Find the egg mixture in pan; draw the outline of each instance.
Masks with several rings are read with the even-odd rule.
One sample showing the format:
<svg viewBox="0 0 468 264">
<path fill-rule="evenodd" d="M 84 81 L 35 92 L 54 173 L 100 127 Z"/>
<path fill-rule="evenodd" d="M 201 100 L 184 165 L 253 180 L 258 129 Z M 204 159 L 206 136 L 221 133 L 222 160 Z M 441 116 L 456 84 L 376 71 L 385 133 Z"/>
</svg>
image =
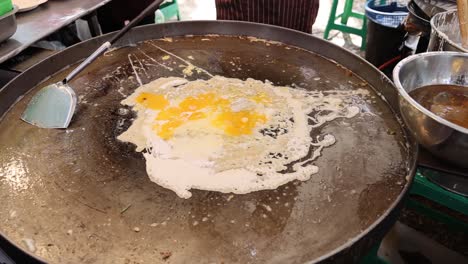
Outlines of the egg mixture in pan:
<svg viewBox="0 0 468 264">
<path fill-rule="evenodd" d="M 60 80 L 69 69 L 64 70 L 38 86 L 10 109 L 0 122 L 0 232 L 30 254 L 54 263 L 155 263 L 167 261 L 171 263 L 284 263 L 313 261 L 351 246 L 363 231 L 376 223 L 398 201 L 411 173 L 413 155 L 401 125 L 387 104 L 365 81 L 343 67 L 314 53 L 288 45 L 248 37 L 205 35 L 151 40 L 107 52 L 71 83 L 79 98 L 77 110 L 69 129 L 40 129 L 20 121 L 19 117 L 34 92 L 45 85 Z M 144 155 L 149 152 L 136 149 L 136 144 L 116 139 L 129 129 L 137 115 L 130 104 L 120 103 L 140 86 L 162 77 L 185 78 L 189 81 L 208 80 L 214 75 L 243 80 L 250 78 L 272 85 L 317 92 L 338 91 L 346 95 L 346 100 L 355 112 L 352 116 L 337 117 L 311 129 L 311 156 L 316 143 L 326 140 L 329 134 L 334 138 L 311 163 L 317 170 L 307 178 L 293 179 L 285 184 L 243 194 L 192 189 L 187 197 L 181 198 L 173 191 L 152 182 L 148 176 Z M 249 117 L 262 124 L 263 117 L 249 113 Z M 222 116 L 213 126 L 219 125 L 232 116 Z M 222 91 L 215 95 L 199 95 L 221 99 Z M 172 136 L 159 129 L 162 138 Z M 235 135 L 243 131 L 229 130 Z"/>
</svg>

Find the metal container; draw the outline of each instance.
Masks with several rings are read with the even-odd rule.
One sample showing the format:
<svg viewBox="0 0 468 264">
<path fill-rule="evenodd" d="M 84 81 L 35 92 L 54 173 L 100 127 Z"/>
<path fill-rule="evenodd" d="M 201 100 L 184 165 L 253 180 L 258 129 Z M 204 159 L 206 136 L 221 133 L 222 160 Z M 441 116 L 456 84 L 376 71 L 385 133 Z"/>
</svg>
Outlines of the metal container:
<svg viewBox="0 0 468 264">
<path fill-rule="evenodd" d="M 405 122 L 413 135 L 420 144 L 436 156 L 447 161 L 464 168 L 468 168 L 468 129 L 455 124 L 444 119 L 436 115 L 425 108 L 415 101 L 408 93 L 418 88 L 425 86 L 439 84 L 450 84 L 468 86 L 468 54 L 456 52 L 428 52 L 409 57 L 401 61 L 395 68 L 393 72 L 394 82 L 400 94 L 399 99 L 400 111 Z"/>
<path fill-rule="evenodd" d="M 417 53 L 426 52 L 428 45 L 431 32 L 430 18 L 413 2 L 415 1 L 410 1 L 407 6 L 409 12 L 404 22 L 405 31 L 408 32 L 405 44 L 409 44 L 404 46 L 410 47 Z M 412 40 L 417 40 L 414 42 L 410 41 Z M 415 43 L 414 46 L 410 43 Z"/>
<path fill-rule="evenodd" d="M 414 2 L 418 7 L 426 16 L 431 17 L 439 13 L 451 10 L 457 9 L 456 0 L 436 0 L 438 1 L 430 0 L 413 0 Z"/>
<path fill-rule="evenodd" d="M 410 33 L 417 34 L 422 36 L 426 36 L 430 35 L 431 31 L 430 18 L 413 2 L 415 1 L 410 1 L 407 6 L 409 12 L 407 17 L 405 21 L 404 20 L 405 30 Z"/>
<path fill-rule="evenodd" d="M 432 29 L 428 49 L 428 51 L 447 51 L 468 52 L 468 49 L 463 48 L 461 44 L 460 33 L 459 28 L 458 15 L 456 10 L 453 10 L 445 12 L 436 14 L 431 20 L 431 25 Z"/>
<path fill-rule="evenodd" d="M 18 8 L 14 5 L 14 9 L 0 17 L 0 42 L 2 42 L 8 39 L 9 38 L 16 32 L 17 26 L 15 14 L 17 12 Z"/>
</svg>

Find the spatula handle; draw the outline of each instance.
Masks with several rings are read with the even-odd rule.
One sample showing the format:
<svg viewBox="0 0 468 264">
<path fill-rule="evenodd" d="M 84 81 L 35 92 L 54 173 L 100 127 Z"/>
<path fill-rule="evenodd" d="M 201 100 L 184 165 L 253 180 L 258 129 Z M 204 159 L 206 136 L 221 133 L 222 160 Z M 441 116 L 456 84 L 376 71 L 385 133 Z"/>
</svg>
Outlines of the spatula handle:
<svg viewBox="0 0 468 264">
<path fill-rule="evenodd" d="M 66 77 L 63 81 L 64 84 L 68 83 L 72 79 L 77 75 L 85 68 L 90 64 L 98 57 L 102 54 L 113 44 L 132 28 L 138 24 L 141 20 L 150 14 L 156 11 L 160 5 L 164 0 L 156 0 L 145 9 L 136 17 L 130 22 L 126 25 L 118 32 L 108 41 L 104 43 L 95 51 L 84 61 L 78 66 L 69 74 Z"/>
<path fill-rule="evenodd" d="M 77 75 L 85 68 L 90 64 L 98 57 L 108 49 L 111 45 L 112 44 L 108 41 L 104 43 L 79 65 L 71 72 L 70 72 L 62 82 L 66 84 Z"/>
</svg>

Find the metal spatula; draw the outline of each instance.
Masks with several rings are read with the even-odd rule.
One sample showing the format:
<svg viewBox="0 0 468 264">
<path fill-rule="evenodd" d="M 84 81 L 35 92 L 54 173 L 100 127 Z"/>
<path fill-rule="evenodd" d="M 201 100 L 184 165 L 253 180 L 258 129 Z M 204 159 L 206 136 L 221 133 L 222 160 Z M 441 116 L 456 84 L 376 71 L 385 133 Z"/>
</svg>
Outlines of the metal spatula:
<svg viewBox="0 0 468 264">
<path fill-rule="evenodd" d="M 104 52 L 130 29 L 139 23 L 145 17 L 156 10 L 164 0 L 156 0 L 144 10 L 135 18 L 117 33 L 108 41 L 104 43 L 84 61 L 67 76 L 63 81 L 44 87 L 32 98 L 22 116 L 21 119 L 30 124 L 43 128 L 67 128 L 70 123 L 76 107 L 77 99 L 75 92 L 67 83 L 72 79 Z"/>
</svg>

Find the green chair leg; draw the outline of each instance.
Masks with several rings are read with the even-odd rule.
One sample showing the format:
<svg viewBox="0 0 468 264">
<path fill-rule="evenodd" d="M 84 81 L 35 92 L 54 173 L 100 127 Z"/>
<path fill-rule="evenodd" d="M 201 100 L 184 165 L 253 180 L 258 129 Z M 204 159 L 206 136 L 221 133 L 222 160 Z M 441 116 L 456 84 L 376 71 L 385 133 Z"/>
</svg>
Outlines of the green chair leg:
<svg viewBox="0 0 468 264">
<path fill-rule="evenodd" d="M 364 50 L 366 46 L 367 24 L 367 19 L 364 14 L 356 13 L 352 11 L 353 4 L 353 0 L 346 0 L 343 13 L 337 15 L 336 12 L 337 12 L 338 0 L 333 0 L 332 4 L 329 18 L 324 33 L 324 39 L 329 39 L 329 35 L 331 30 L 337 30 L 346 33 L 354 34 L 362 37 L 361 50 Z M 347 25 L 349 17 L 351 17 L 362 20 L 363 24 L 362 28 L 355 28 Z M 336 22 L 339 18 L 341 22 Z"/>
<path fill-rule="evenodd" d="M 367 18 L 365 15 L 363 18 L 363 24 L 361 30 L 361 36 L 362 40 L 361 45 L 361 50 L 365 50 L 366 49 L 367 33 Z"/>
<path fill-rule="evenodd" d="M 329 18 L 324 34 L 324 39 L 328 39 L 329 38 L 329 34 L 332 28 L 335 24 L 336 17 L 336 13 L 338 2 L 338 0 L 333 0 L 332 4 Z"/>
<path fill-rule="evenodd" d="M 176 17 L 178 21 L 182 20 L 180 18 L 180 14 L 178 5 L 177 0 L 173 0 L 175 3 L 176 8 L 177 6 Z"/>
<path fill-rule="evenodd" d="M 341 23 L 346 25 L 348 21 L 348 20 L 352 13 L 353 1 L 354 0 L 346 0 L 345 2 L 344 11 L 341 17 Z"/>
</svg>

